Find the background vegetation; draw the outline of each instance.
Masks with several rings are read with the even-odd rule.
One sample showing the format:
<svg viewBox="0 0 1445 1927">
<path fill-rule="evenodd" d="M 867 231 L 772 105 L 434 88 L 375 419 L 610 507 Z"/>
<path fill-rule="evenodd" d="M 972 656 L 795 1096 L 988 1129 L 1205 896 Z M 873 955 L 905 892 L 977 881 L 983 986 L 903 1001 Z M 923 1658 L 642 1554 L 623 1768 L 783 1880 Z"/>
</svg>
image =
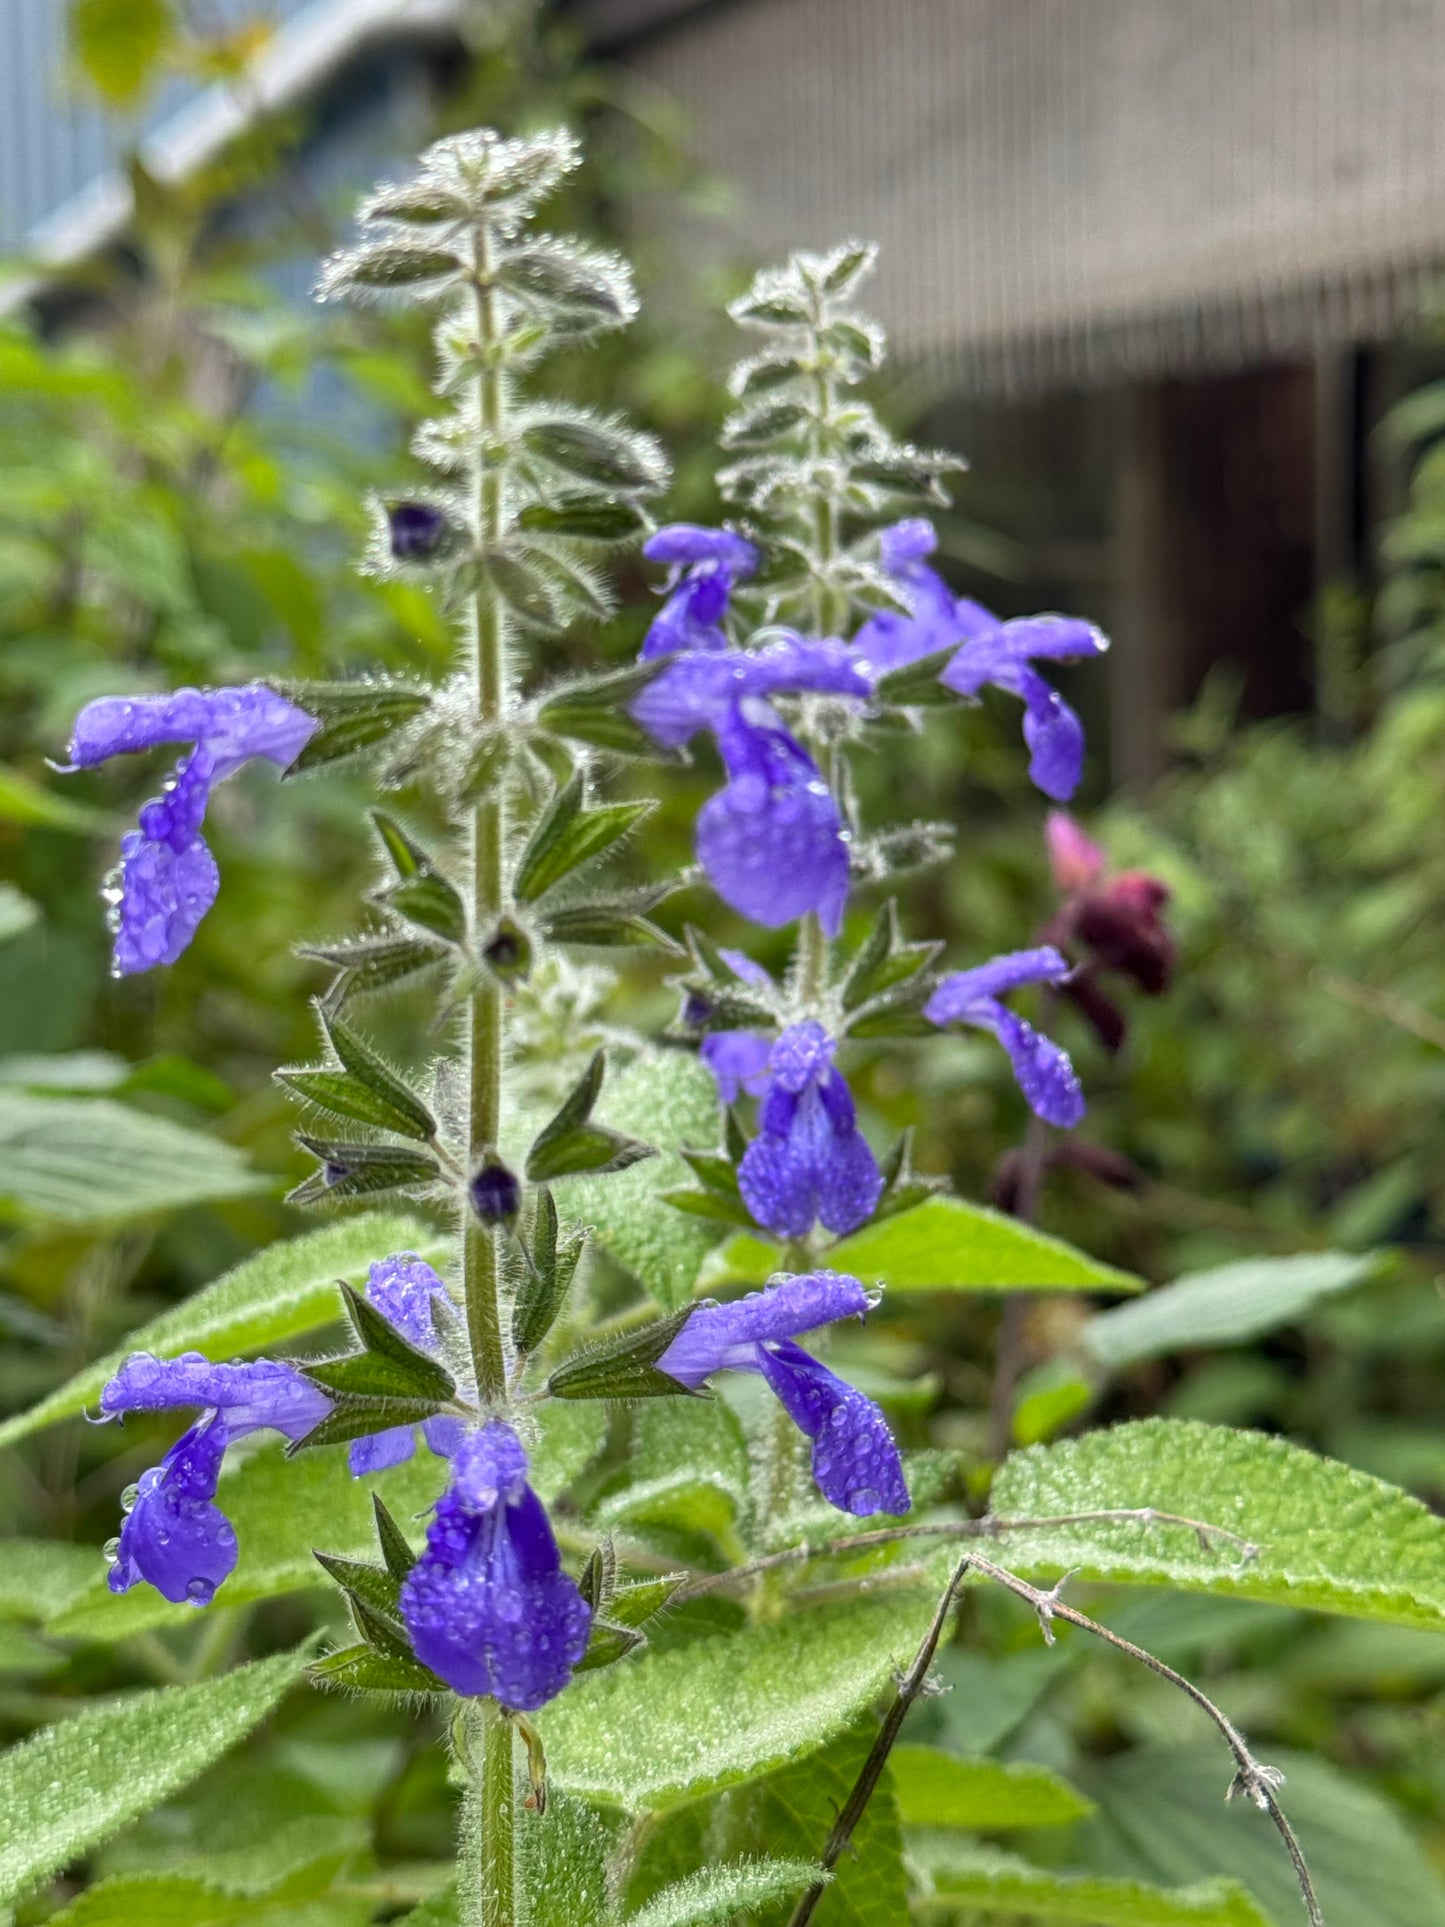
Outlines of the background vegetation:
<svg viewBox="0 0 1445 1927">
<path fill-rule="evenodd" d="M 212 813 L 226 890 L 175 970 L 116 984 L 95 891 L 148 772 L 55 777 L 73 712 L 100 691 L 436 663 L 450 643 L 418 593 L 357 578 L 365 486 L 408 473 L 402 430 L 425 403 L 420 340 L 403 323 L 297 308 L 285 264 L 324 253 L 337 214 L 306 183 L 296 126 L 265 129 L 185 188 L 161 188 L 138 167 L 136 259 L 99 264 L 65 315 L 13 313 L 0 339 L 0 1401 L 19 1411 L 140 1323 L 297 1224 L 276 1199 L 301 1170 L 271 1068 L 311 1049 L 306 999 L 323 981 L 292 946 L 341 925 L 371 865 L 357 790 L 342 776 L 279 790 L 264 777 L 227 785 Z M 1442 1103 L 1445 1098 L 1445 644 L 1444 407 L 1430 390 L 1397 418 L 1402 446 L 1421 451 L 1409 511 L 1385 539 L 1392 578 L 1378 612 L 1336 611 L 1346 666 L 1330 719 L 1240 726 L 1220 685 L 1178 724 L 1178 760 L 1158 792 L 1085 813 L 1116 867 L 1143 867 L 1169 881 L 1180 963 L 1165 996 L 1131 999 L 1128 1043 L 1111 1059 L 1067 1009 L 1058 1021 L 1091 1093 L 1083 1139 L 1127 1159 L 1127 1188 L 1079 1168 L 1050 1173 L 1041 1221 L 1105 1259 L 1158 1280 L 1272 1254 L 1327 1253 L 1262 1308 L 1258 1275 L 1217 1283 L 1173 1329 L 1107 1349 L 1077 1300 L 1039 1302 L 1021 1327 L 1021 1442 L 1110 1418 L 1162 1413 L 1276 1430 L 1445 1505 Z M 1141 1591 L 1100 1605 L 1110 1623 L 1194 1668 L 1270 1757 L 1299 1753 L 1292 1810 L 1326 1866 L 1331 1927 L 1424 1927 L 1437 1920 L 1445 1855 L 1445 1647 L 1435 1635 L 1217 1599 L 1158 1600 Z M 1231 1867 L 1279 1923 L 1297 1918 L 1288 1876 L 1219 1804 L 1219 1769 L 1171 1698 L 1070 1638 L 1043 1650 L 1028 1614 L 978 1598 L 942 1668 L 956 1690 L 916 1713 L 907 1736 L 1068 1771 L 1098 1804 L 1070 1841 L 1103 1874 L 1186 1882 Z M 294 1696 L 270 1732 L 99 1853 L 91 1874 L 184 1868 L 198 1841 L 235 1849 L 275 1891 L 225 1917 L 360 1923 L 403 1909 L 450 1850 L 450 1803 L 424 1722 L 315 1696 Z M 11 1740 L 88 1699 L 171 1678 L 209 1679 L 234 1652 L 271 1652 L 314 1623 L 319 1594 L 215 1613 L 201 1635 L 49 1636 L 113 1524 L 117 1488 L 153 1456 L 148 1437 L 69 1425 L 7 1454 L 0 1531 L 92 1548 L 0 1577 L 0 1723 Z M 958 855 L 911 886 L 919 916 L 962 962 L 1025 943 L 1054 911 L 1038 803 L 1016 776 L 1015 715 L 987 707 L 876 773 L 918 811 L 966 823 Z M 578 125 L 591 155 L 565 219 L 636 244 L 646 196 L 721 192 L 689 167 L 680 129 L 527 10 L 485 35 L 440 116 L 445 124 Z M 579 394 L 623 407 L 663 436 L 678 462 L 672 514 L 711 513 L 704 448 L 723 408 L 713 313 L 746 264 L 724 264 L 691 297 L 690 329 L 644 322 L 574 372 Z M 1026 1127 L 1022 1104 L 991 1049 L 959 1043 L 865 1073 L 871 1127 L 916 1126 L 918 1163 L 982 1197 Z M 960 1300 L 888 1321 L 885 1397 L 912 1444 L 935 1447 L 977 1492 L 986 1480 L 996 1305 Z M 123 106 L 169 68 L 233 76 L 250 40 L 185 31 L 159 6 L 145 60 L 104 32 L 104 8 L 79 7 L 82 79 Z M 826 1772 L 812 1767 L 770 1789 L 806 1858 L 831 1819 Z M 679 859 L 705 782 L 678 774 L 647 859 L 658 871 Z M 624 614 L 586 652 L 630 658 L 648 609 L 640 573 Z M 883 1927 L 891 1901 L 854 1882 L 819 1918 Z M 640 1896 L 666 1876 L 668 1837 L 639 1871 Z M 324 1853 L 283 1848 L 299 1815 Z M 1023 1836 L 1041 1867 L 1063 1834 Z M 666 268 L 641 247 L 644 300 Z M 20 1914 L 37 1920 L 66 1900 L 60 1886 Z M 659 982 L 647 1013 L 661 1026 L 671 1005 Z"/>
</svg>

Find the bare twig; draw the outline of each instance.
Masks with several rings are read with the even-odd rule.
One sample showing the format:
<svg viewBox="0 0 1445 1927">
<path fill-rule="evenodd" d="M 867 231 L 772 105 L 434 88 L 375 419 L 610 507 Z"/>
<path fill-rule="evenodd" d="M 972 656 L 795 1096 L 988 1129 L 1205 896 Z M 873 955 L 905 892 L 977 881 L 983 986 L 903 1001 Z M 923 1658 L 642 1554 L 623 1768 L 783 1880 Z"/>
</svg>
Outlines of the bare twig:
<svg viewBox="0 0 1445 1927">
<path fill-rule="evenodd" d="M 1042 1531 L 1077 1524 L 1136 1522 L 1149 1526 L 1170 1525 L 1192 1530 L 1204 1551 L 1214 1551 L 1221 1542 L 1236 1547 L 1241 1564 L 1256 1558 L 1259 1548 L 1240 1535 L 1202 1520 L 1148 1508 L 1099 1510 L 1032 1518 L 987 1517 L 883 1528 L 817 1544 L 805 1542 L 742 1565 L 716 1573 L 700 1575 L 671 1595 L 675 1605 L 720 1587 L 786 1565 L 851 1554 L 884 1545 L 927 1537 L 940 1538 L 988 1539 L 1023 1530 Z"/>
<path fill-rule="evenodd" d="M 1311 1927 L 1325 1927 L 1324 1918 L 1300 1844 L 1275 1795 L 1284 1778 L 1283 1773 L 1256 1760 L 1243 1737 L 1224 1712 L 1196 1685 L 1152 1654 L 1061 1601 L 1060 1594 L 1069 1574 L 1045 1591 L 974 1553 L 970 1560 L 975 1570 L 1025 1601 L 1035 1610 L 1046 1643 L 1054 1643 L 1053 1624 L 1056 1619 L 1088 1632 L 1177 1687 L 1213 1722 L 1234 1757 L 1236 1772 L 1225 1797 L 1243 1794 L 1270 1817 L 1281 1837 L 1293 1865 Z"/>
<path fill-rule="evenodd" d="M 910 1707 L 922 1693 L 954 1599 L 974 1556 L 969 1552 L 959 1560 L 940 1599 L 928 1630 L 907 1672 L 899 1681 L 895 1696 L 854 1785 L 829 1834 L 820 1861 L 820 1876 L 800 1899 L 790 1919 L 789 1927 L 807 1927 L 836 1865 L 863 1816 Z"/>
</svg>

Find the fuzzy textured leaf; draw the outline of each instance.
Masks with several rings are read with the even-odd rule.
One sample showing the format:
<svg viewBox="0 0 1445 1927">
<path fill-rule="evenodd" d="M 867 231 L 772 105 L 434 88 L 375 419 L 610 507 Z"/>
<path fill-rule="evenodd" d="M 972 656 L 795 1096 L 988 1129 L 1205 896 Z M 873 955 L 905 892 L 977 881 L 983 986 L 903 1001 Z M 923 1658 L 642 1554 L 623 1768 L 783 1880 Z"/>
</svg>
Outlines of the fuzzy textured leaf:
<svg viewBox="0 0 1445 1927">
<path fill-rule="evenodd" d="M 451 1242 L 420 1219 L 397 1214 L 368 1212 L 296 1239 L 275 1243 L 128 1335 L 124 1343 L 87 1367 L 37 1405 L 0 1425 L 0 1447 L 93 1405 L 104 1385 L 130 1352 L 143 1349 L 165 1357 L 195 1348 L 218 1360 L 268 1347 L 337 1322 L 343 1311 L 335 1288 L 338 1278 L 360 1283 L 373 1260 L 408 1250 L 431 1262 L 444 1261 Z"/>
<path fill-rule="evenodd" d="M 660 1194 L 686 1183 L 689 1173 L 675 1147 L 685 1144 L 703 1146 L 715 1143 L 718 1132 L 717 1090 L 709 1070 L 688 1053 L 656 1051 L 641 1056 L 610 1081 L 597 1106 L 598 1120 L 618 1130 L 637 1133 L 659 1148 L 661 1154 L 605 1180 L 580 1179 L 568 1188 L 567 1209 L 574 1218 L 592 1224 L 596 1240 L 640 1282 L 665 1311 L 688 1302 L 699 1267 L 717 1235 L 700 1221 L 686 1217 L 669 1206 Z"/>
<path fill-rule="evenodd" d="M 1247 1561 L 1227 1542 L 1206 1551 L 1188 1527 L 1123 1522 L 1085 1523 L 1007 1535 L 998 1557 L 1013 1570 L 1044 1577 L 1076 1569 L 1087 1578 L 1179 1588 L 1445 1630 L 1445 1522 L 1420 1501 L 1370 1476 L 1267 1435 L 1192 1422 L 1152 1419 L 1017 1453 L 1007 1460 L 995 1479 L 990 1506 L 999 1517 L 1033 1518 L 1105 1509 L 1152 1507 L 1228 1529 L 1259 1547 Z"/>
<path fill-rule="evenodd" d="M 140 1693 L 42 1730 L 0 1757 L 0 1808 L 7 1822 L 0 1844 L 0 1905 L 15 1900 L 190 1782 L 250 1732 L 277 1705 L 305 1665 L 309 1649 L 304 1646 L 201 1683 Z"/>
<path fill-rule="evenodd" d="M 817 1876 L 817 1864 L 803 1860 L 761 1859 L 709 1867 L 663 1889 L 627 1922 L 627 1927 L 723 1927 L 771 1902 L 804 1893 Z"/>
<path fill-rule="evenodd" d="M 710 1638 L 669 1652 L 648 1651 L 622 1666 L 585 1676 L 537 1717 L 556 1783 L 591 1799 L 632 1810 L 666 1808 L 759 1777 L 821 1745 L 849 1724 L 912 1655 L 934 1607 L 931 1593 L 910 1591 L 812 1608 L 805 1617 Z M 676 1721 L 672 1708 L 687 1705 L 688 1721 Z"/>
<path fill-rule="evenodd" d="M 1087 1923 L 1087 1927 L 1274 1927 L 1240 1884 L 1222 1878 L 1174 1891 L 1138 1880 L 1043 1869 L 1016 1857 L 963 1843 L 948 1835 L 917 1844 L 912 1857 L 923 1878 L 924 1893 L 915 1903 L 923 1918 L 971 1915 L 974 1911 L 1027 1917 L 1032 1921 L 1065 1921 Z"/>
</svg>

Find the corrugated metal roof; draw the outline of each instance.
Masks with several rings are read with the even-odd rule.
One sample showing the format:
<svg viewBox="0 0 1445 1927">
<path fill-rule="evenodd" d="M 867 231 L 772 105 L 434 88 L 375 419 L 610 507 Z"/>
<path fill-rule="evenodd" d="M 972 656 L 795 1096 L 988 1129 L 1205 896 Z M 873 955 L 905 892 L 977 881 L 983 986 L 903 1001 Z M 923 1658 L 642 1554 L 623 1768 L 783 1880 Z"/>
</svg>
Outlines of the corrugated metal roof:
<svg viewBox="0 0 1445 1927">
<path fill-rule="evenodd" d="M 66 76 L 62 7 L 54 0 L 0 0 L 0 30 L 16 55 L 0 72 L 0 246 L 19 247 L 39 263 L 63 265 L 83 258 L 121 235 L 132 212 L 130 187 L 116 164 L 136 144 L 157 178 L 179 179 L 218 153 L 256 113 L 283 109 L 309 97 L 366 43 L 395 33 L 430 37 L 455 27 L 459 0 L 271 0 L 266 12 L 277 22 L 275 36 L 254 64 L 244 92 L 169 84 L 133 120 L 118 119 L 89 104 Z M 253 0 L 211 0 L 217 13 L 229 19 L 252 18 L 257 10 Z"/>
<path fill-rule="evenodd" d="M 744 190 L 734 233 L 749 253 L 771 257 L 862 231 L 885 244 L 876 302 L 904 354 L 948 362 L 962 385 L 979 392 L 1256 360 L 1394 332 L 1416 314 L 1423 286 L 1445 260 L 1445 0 L 894 0 L 737 0 L 692 14 L 630 49 L 630 62 L 691 109 L 705 159 Z M 718 238 L 695 233 L 680 240 L 715 250 Z"/>
</svg>

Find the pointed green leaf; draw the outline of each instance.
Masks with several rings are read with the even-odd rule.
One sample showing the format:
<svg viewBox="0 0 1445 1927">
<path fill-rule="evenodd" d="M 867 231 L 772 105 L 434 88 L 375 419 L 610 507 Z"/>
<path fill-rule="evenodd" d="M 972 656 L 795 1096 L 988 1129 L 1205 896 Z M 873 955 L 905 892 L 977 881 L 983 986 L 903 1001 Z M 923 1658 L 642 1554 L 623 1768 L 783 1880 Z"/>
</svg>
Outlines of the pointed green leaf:
<svg viewBox="0 0 1445 1927">
<path fill-rule="evenodd" d="M 298 1238 L 276 1242 L 128 1335 L 123 1344 L 83 1369 L 37 1405 L 0 1425 L 0 1447 L 95 1404 L 102 1388 L 134 1349 L 167 1358 L 195 1348 L 218 1360 L 268 1347 L 338 1322 L 343 1312 L 336 1288 L 338 1277 L 361 1281 L 371 1263 L 390 1254 L 412 1252 L 431 1263 L 444 1262 L 452 1241 L 419 1218 L 389 1213 L 365 1213 Z"/>
<path fill-rule="evenodd" d="M 395 937 L 360 938 L 331 945 L 301 946 L 298 955 L 327 963 L 343 974 L 346 996 L 371 994 L 446 960 L 450 954 L 447 946 L 415 936 Z"/>
<path fill-rule="evenodd" d="M 604 904 L 569 906 L 551 913 L 544 920 L 544 933 L 551 941 L 607 948 L 621 947 L 658 949 L 673 955 L 682 955 L 681 949 L 667 933 L 640 914 Z"/>
<path fill-rule="evenodd" d="M 394 1573 L 371 1562 L 352 1559 L 313 1549 L 313 1556 L 328 1576 L 344 1589 L 393 1619 L 398 1617 L 400 1582 Z"/>
<path fill-rule="evenodd" d="M 432 698 L 429 690 L 396 686 L 341 683 L 337 684 L 287 684 L 280 692 L 318 718 L 318 728 L 285 773 L 289 776 L 355 755 L 381 741 L 406 722 L 412 721 L 430 706 Z"/>
<path fill-rule="evenodd" d="M 914 1902 L 921 1919 L 954 1917 L 974 1910 L 1035 1920 L 1085 1923 L 1085 1927 L 1275 1927 L 1240 1884 L 1220 1877 L 1188 1888 L 1170 1890 L 1139 1880 L 1045 1869 L 1006 1854 L 964 1842 L 947 1833 L 916 1844 L 912 1856 L 924 1880 L 923 1895 Z"/>
<path fill-rule="evenodd" d="M 809 1607 L 808 1614 L 691 1643 L 668 1653 L 652 1649 L 619 1666 L 585 1677 L 537 1715 L 552 1776 L 562 1788 L 633 1811 L 669 1807 L 764 1775 L 785 1762 L 808 1754 L 845 1728 L 913 1655 L 937 1601 L 932 1593 L 913 1591 Z M 687 1721 L 676 1720 L 676 1705 L 688 1707 Z"/>
<path fill-rule="evenodd" d="M 663 1889 L 626 1923 L 628 1927 L 723 1927 L 769 1903 L 789 1899 L 806 1891 L 819 1876 L 816 1862 L 772 1858 L 749 1860 L 709 1867 Z"/>
<path fill-rule="evenodd" d="M 523 507 L 518 517 L 520 530 L 609 545 L 635 540 L 645 532 L 648 521 L 635 506 L 624 501 L 610 502 L 585 496 L 573 501 L 564 498 L 552 504 L 532 503 Z"/>
<path fill-rule="evenodd" d="M 369 1644 L 361 1643 L 338 1650 L 315 1662 L 309 1669 L 309 1677 L 318 1686 L 335 1690 L 368 1691 L 413 1694 L 438 1694 L 449 1690 L 441 1680 L 411 1655 L 381 1651 Z"/>
<path fill-rule="evenodd" d="M 320 1006 L 318 1013 L 332 1048 L 347 1072 L 370 1091 L 379 1106 L 391 1118 L 386 1127 L 427 1142 L 436 1133 L 436 1122 L 430 1111 L 403 1080 L 356 1030 L 336 1013 Z"/>
<path fill-rule="evenodd" d="M 895 1746 L 888 1760 L 901 1821 L 905 1826 L 961 1828 L 985 1832 L 1017 1828 L 1068 1825 L 1092 1812 L 1092 1803 L 1049 1769 L 1024 1763 L 960 1758 L 930 1746 L 903 1743 Z"/>
<path fill-rule="evenodd" d="M 416 1561 L 417 1556 L 380 1495 L 373 1491 L 372 1500 L 378 1541 L 385 1565 L 392 1578 L 399 1583 L 405 1579 Z"/>
<path fill-rule="evenodd" d="M 1414 1497 L 1354 1469 L 1303 1450 L 1277 1437 L 1191 1422 L 1154 1419 L 1115 1427 L 1056 1445 L 1017 1452 L 1000 1468 L 991 1493 L 991 1512 L 1002 1518 L 1032 1519 L 1102 1510 L 1153 1508 L 1226 1529 L 1259 1548 L 1251 1559 L 1228 1541 L 1204 1547 L 1188 1527 L 1131 1521 L 1076 1524 L 1004 1535 L 998 1557 L 1013 1570 L 1044 1577 L 1075 1569 L 1088 1578 L 1177 1587 L 1372 1619 L 1445 1629 L 1445 1521 Z"/>
<path fill-rule="evenodd" d="M 42 1730 L 0 1757 L 0 1809 L 6 1817 L 0 1842 L 0 1904 L 13 1902 L 183 1787 L 249 1734 L 276 1706 L 307 1663 L 308 1647 L 304 1646 L 202 1683 L 134 1694 L 112 1705 L 78 1714 Z"/>
<path fill-rule="evenodd" d="M 1380 1273 L 1386 1254 L 1324 1251 L 1286 1257 L 1244 1260 L 1185 1277 L 1151 1292 L 1136 1303 L 1096 1315 L 1084 1328 L 1082 1340 L 1089 1357 L 1114 1372 L 1171 1352 L 1243 1343 L 1296 1320 L 1322 1300 L 1355 1287 Z"/>
<path fill-rule="evenodd" d="M 996 1211 L 947 1196 L 935 1196 L 913 1209 L 869 1226 L 827 1249 L 823 1259 L 831 1268 L 858 1277 L 865 1285 L 882 1284 L 894 1292 L 945 1290 L 996 1291 L 1043 1290 L 1133 1292 L 1142 1288 L 1140 1279 L 1094 1260 L 1063 1242 Z M 763 1284 L 778 1268 L 777 1248 L 758 1238 L 736 1238 L 707 1258 L 698 1281 L 704 1292 L 731 1283 Z"/>
<path fill-rule="evenodd" d="M 580 773 L 560 790 L 534 830 L 518 864 L 513 886 L 515 895 L 522 904 L 534 902 L 573 871 L 603 854 L 656 806 L 650 801 L 623 803 L 585 809 L 582 803 L 583 785 Z"/>
<path fill-rule="evenodd" d="M 844 981 L 841 996 L 844 1010 L 851 1012 L 871 998 L 881 994 L 908 980 L 926 967 L 939 953 L 942 946 L 935 942 L 909 944 L 903 938 L 898 925 L 896 900 L 890 898 L 879 912 Z"/>
<path fill-rule="evenodd" d="M 230 1144 L 157 1115 L 138 1111 L 110 1099 L 43 1096 L 13 1088 L 0 1090 L 0 1201 L 21 1217 L 75 1224 L 124 1222 L 208 1202 L 271 1190 L 274 1180 L 250 1171 L 243 1153 Z"/>
<path fill-rule="evenodd" d="M 596 1181 L 579 1179 L 569 1193 L 569 1207 L 579 1220 L 592 1224 L 595 1238 L 623 1268 L 631 1272 L 665 1311 L 690 1299 L 700 1263 L 717 1236 L 715 1230 L 670 1208 L 660 1194 L 685 1183 L 688 1173 L 674 1146 L 715 1140 L 719 1103 L 713 1076 L 695 1056 L 679 1051 L 645 1052 L 610 1082 L 598 1106 L 600 1120 L 612 1128 L 643 1135 L 661 1147 L 661 1154 L 619 1175 Z"/>
<path fill-rule="evenodd" d="M 548 1380 L 547 1389 L 552 1397 L 567 1399 L 599 1399 L 688 1396 L 678 1382 L 655 1368 L 656 1362 L 692 1314 L 689 1306 L 667 1318 L 657 1320 L 636 1332 L 586 1348 L 557 1368 Z"/>
</svg>

